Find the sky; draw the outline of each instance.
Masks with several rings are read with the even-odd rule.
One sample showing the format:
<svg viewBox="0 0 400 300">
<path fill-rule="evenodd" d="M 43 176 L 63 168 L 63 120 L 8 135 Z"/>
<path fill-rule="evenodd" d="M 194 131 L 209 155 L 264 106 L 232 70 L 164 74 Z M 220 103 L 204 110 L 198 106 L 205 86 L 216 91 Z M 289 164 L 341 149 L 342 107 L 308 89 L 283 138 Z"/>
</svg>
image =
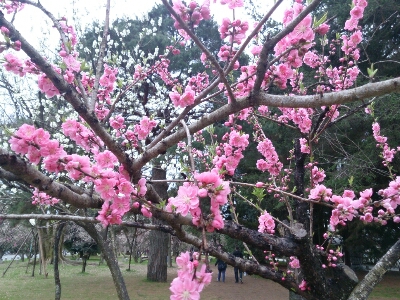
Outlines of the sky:
<svg viewBox="0 0 400 300">
<path fill-rule="evenodd" d="M 65 0 L 61 1 L 49 0 L 40 0 L 40 3 L 56 17 L 59 18 L 65 16 L 70 20 L 77 20 L 81 25 L 82 30 L 94 20 L 104 20 L 105 14 L 105 8 L 106 0 Z M 57 36 L 57 32 L 51 28 L 51 24 L 46 17 L 41 14 L 37 8 L 27 7 L 17 14 L 15 22 L 23 35 L 27 37 L 30 42 L 34 44 L 40 40 L 40 37 L 45 35 L 49 36 L 49 34 Z M 156 4 L 160 4 L 162 0 L 146 0 L 142 1 L 134 0 L 112 0 L 110 12 L 111 16 L 111 20 L 124 16 L 131 17 L 140 17 L 151 9 Z M 222 6 L 218 3 L 214 4 L 211 0 L 211 9 L 217 22 L 223 18 L 232 16 L 232 11 L 228 9 L 226 5 Z M 262 4 L 266 11 L 274 4 L 275 0 L 254 0 L 254 2 Z M 275 19 L 279 19 L 283 12 L 284 8 L 288 6 L 291 1 L 285 0 L 278 11 L 274 15 Z M 244 16 L 244 8 L 240 8 L 235 11 L 237 17 Z M 203 1 L 198 0 L 199 4 Z"/>
</svg>

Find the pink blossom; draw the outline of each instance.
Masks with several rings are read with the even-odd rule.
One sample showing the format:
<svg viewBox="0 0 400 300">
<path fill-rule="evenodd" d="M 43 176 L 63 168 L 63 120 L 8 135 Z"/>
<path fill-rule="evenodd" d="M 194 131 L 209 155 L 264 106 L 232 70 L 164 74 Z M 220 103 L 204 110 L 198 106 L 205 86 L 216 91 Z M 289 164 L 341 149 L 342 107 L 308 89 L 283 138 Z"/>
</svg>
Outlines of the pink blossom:
<svg viewBox="0 0 400 300">
<path fill-rule="evenodd" d="M 320 200 L 327 201 L 332 197 L 332 190 L 327 188 L 323 185 L 321 185 L 317 184 L 314 188 L 310 190 L 309 199 L 320 201 Z"/>
<path fill-rule="evenodd" d="M 122 217 L 120 213 L 115 209 L 111 209 L 110 205 L 108 201 L 104 201 L 102 208 L 99 212 L 99 214 L 96 219 L 100 221 L 103 225 L 105 227 L 106 227 L 110 224 L 121 224 L 122 220 Z"/>
<path fill-rule="evenodd" d="M 300 290 L 304 291 L 307 290 L 307 282 L 303 280 L 302 281 L 299 286 Z"/>
<path fill-rule="evenodd" d="M 307 142 L 307 139 L 303 138 L 301 138 L 299 139 L 300 143 L 300 149 L 301 147 L 300 151 L 303 153 L 310 154 L 310 149 Z"/>
<path fill-rule="evenodd" d="M 41 91 L 46 94 L 46 96 L 50 98 L 56 95 L 58 95 L 60 94 L 58 90 L 54 85 L 50 79 L 44 74 L 42 74 L 38 76 L 38 86 Z"/>
<path fill-rule="evenodd" d="M 363 16 L 364 9 L 363 8 L 359 6 L 355 6 L 350 12 L 351 17 L 358 20 L 359 18 L 360 20 Z"/>
<path fill-rule="evenodd" d="M 242 7 L 243 7 L 244 3 L 243 0 L 220 0 L 220 3 L 223 5 L 228 4 L 228 7 L 231 9 Z"/>
<path fill-rule="evenodd" d="M 330 26 L 328 24 L 324 23 L 322 24 L 317 28 L 315 30 L 316 33 L 321 35 L 325 35 L 329 30 Z"/>
<path fill-rule="evenodd" d="M 81 67 L 81 63 L 72 55 L 68 55 L 68 56 L 63 57 L 63 60 L 69 70 L 76 72 L 79 72 Z"/>
<path fill-rule="evenodd" d="M 249 135 L 247 134 L 241 134 L 235 130 L 232 130 L 229 136 L 229 144 L 235 147 L 244 149 L 245 148 L 247 147 L 249 143 L 248 138 L 249 140 Z"/>
<path fill-rule="evenodd" d="M 290 261 L 291 260 L 289 263 L 290 267 L 294 269 L 300 268 L 300 263 L 298 259 L 294 257 L 290 257 Z"/>
<path fill-rule="evenodd" d="M 184 278 L 182 279 L 178 277 L 174 279 L 171 283 L 170 292 L 171 290 L 172 294 L 170 298 L 172 300 L 184 300 L 188 299 L 193 300 L 199 300 L 200 298 L 200 294 L 198 290 L 198 286 L 197 283 L 189 278 Z"/>
<path fill-rule="evenodd" d="M 111 151 L 107 150 L 103 151 L 105 152 L 101 152 L 96 155 L 95 158 L 100 168 L 113 168 L 115 163 L 118 161 L 114 154 Z"/>
<path fill-rule="evenodd" d="M 323 181 L 326 176 L 323 169 L 319 170 L 315 165 L 311 171 L 312 182 L 315 184 L 316 184 Z"/>
<path fill-rule="evenodd" d="M 274 231 L 275 226 L 275 222 L 270 214 L 266 211 L 264 211 L 264 213 L 260 216 L 258 220 L 259 222 L 258 231 L 263 233 L 265 232 L 270 234 L 274 234 L 275 230 Z"/>
<path fill-rule="evenodd" d="M 26 71 L 25 73 L 23 66 L 23 62 L 19 58 L 15 56 L 11 53 L 8 53 L 4 55 L 5 63 L 3 63 L 3 65 L 7 71 L 9 71 L 21 77 L 25 76 Z"/>
<path fill-rule="evenodd" d="M 191 87 L 190 86 L 186 86 L 185 91 L 182 95 L 180 93 L 176 92 L 171 92 L 169 95 L 172 101 L 175 106 L 184 108 L 185 107 L 193 104 L 195 100 L 195 94 Z"/>
<path fill-rule="evenodd" d="M 176 212 L 181 214 L 184 216 L 186 216 L 190 210 L 194 209 L 199 206 L 198 190 L 198 186 L 190 185 L 189 183 L 185 183 L 184 185 L 179 187 L 178 194 L 175 198 L 169 198 L 169 200 L 168 201 L 172 203 L 176 208 Z"/>
<path fill-rule="evenodd" d="M 145 206 L 142 206 L 141 209 L 141 213 L 142 213 L 144 217 L 151 218 L 152 216 L 152 214 L 149 208 Z"/>
</svg>

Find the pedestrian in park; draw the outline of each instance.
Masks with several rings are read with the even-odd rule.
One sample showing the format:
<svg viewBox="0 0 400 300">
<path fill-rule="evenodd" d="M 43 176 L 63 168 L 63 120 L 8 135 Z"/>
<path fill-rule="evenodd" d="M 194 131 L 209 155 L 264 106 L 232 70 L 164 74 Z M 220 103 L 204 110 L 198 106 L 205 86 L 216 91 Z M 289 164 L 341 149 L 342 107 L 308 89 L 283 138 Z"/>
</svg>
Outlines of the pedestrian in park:
<svg viewBox="0 0 400 300">
<path fill-rule="evenodd" d="M 218 282 L 222 280 L 222 282 L 225 282 L 225 276 L 227 265 L 226 263 L 218 258 L 215 264 L 215 266 L 218 266 L 218 278 L 217 280 Z"/>
<path fill-rule="evenodd" d="M 235 282 L 236 283 L 238 283 L 240 278 L 240 283 L 244 283 L 243 282 L 242 278 L 243 274 L 241 270 L 239 270 L 239 268 L 235 266 L 234 268 Z M 235 251 L 233 253 L 234 256 L 237 257 L 243 258 L 243 254 L 238 247 L 235 247 Z"/>
</svg>

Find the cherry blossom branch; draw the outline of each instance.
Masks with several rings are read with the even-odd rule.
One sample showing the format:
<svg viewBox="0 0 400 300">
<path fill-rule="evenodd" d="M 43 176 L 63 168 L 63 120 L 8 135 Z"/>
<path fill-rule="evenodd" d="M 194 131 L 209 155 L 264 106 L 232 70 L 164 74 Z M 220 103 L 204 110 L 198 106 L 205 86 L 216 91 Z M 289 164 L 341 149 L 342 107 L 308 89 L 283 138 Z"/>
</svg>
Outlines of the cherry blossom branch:
<svg viewBox="0 0 400 300">
<path fill-rule="evenodd" d="M 101 75 L 101 70 L 103 66 L 107 41 L 107 39 L 109 32 L 109 26 L 110 4 L 110 0 L 107 0 L 106 7 L 106 15 L 104 23 L 103 34 L 102 40 L 100 46 L 97 64 L 96 69 L 95 79 L 94 82 L 93 89 L 91 92 L 90 103 L 88 103 L 89 114 L 90 113 L 94 113 L 96 100 L 97 100 L 97 95 L 99 88 L 99 83 Z"/>
<path fill-rule="evenodd" d="M 218 72 L 219 76 L 219 80 L 221 80 L 226 88 L 229 96 L 229 97 L 233 103 L 237 100 L 236 99 L 228 82 L 224 73 L 224 71 L 220 66 L 218 62 L 215 58 L 199 39 L 190 29 L 186 24 L 170 5 L 167 0 L 162 0 L 163 3 L 169 11 L 179 23 L 182 28 L 190 37 L 201 51 L 205 53 L 207 57 L 210 61 L 217 72 Z"/>
<path fill-rule="evenodd" d="M 72 215 L 65 215 L 43 214 L 0 214 L 0 219 L 15 219 L 20 220 L 25 219 L 48 220 L 52 220 L 71 221 L 89 223 L 100 223 L 100 221 L 95 218 L 91 217 L 87 217 Z M 159 224 L 150 224 L 141 222 L 129 221 L 122 221 L 121 226 L 133 227 L 138 228 L 150 230 L 156 230 L 172 234 L 174 235 L 174 231 L 171 226 Z M 42 228 L 47 228 L 46 226 Z"/>
<path fill-rule="evenodd" d="M 244 52 L 247 46 L 258 33 L 271 16 L 275 10 L 279 7 L 283 0 L 278 0 L 263 18 L 257 25 L 243 43 L 242 45 L 233 57 L 230 63 L 227 67 L 225 71 L 226 74 L 230 72 L 233 68 L 235 61 L 237 61 L 242 53 Z"/>
<path fill-rule="evenodd" d="M 348 103 L 366 99 L 371 97 L 380 96 L 396 92 L 400 92 L 400 77 L 396 78 L 374 83 L 369 83 L 363 86 L 351 89 L 319 95 L 293 96 L 295 95 L 272 95 L 262 91 L 244 98 L 239 99 L 235 104 L 227 104 L 209 114 L 205 115 L 199 120 L 192 123 L 188 128 L 192 134 L 208 126 L 226 118 L 230 115 L 238 112 L 245 108 L 251 107 L 255 105 L 264 105 L 274 107 L 309 108 L 315 108 L 328 105 Z M 132 163 L 131 168 L 134 170 L 140 170 L 145 164 L 177 143 L 186 136 L 184 129 L 181 129 L 165 138 L 159 143 L 148 149 Z"/>
<path fill-rule="evenodd" d="M 247 203 L 255 208 L 260 212 L 261 212 L 262 214 L 263 210 L 245 197 L 243 196 L 239 193 L 235 191 L 234 192 L 235 194 L 241 198 Z M 273 220 L 289 230 L 291 230 L 291 228 L 289 226 L 282 222 L 278 219 L 272 216 L 271 216 Z"/>
<path fill-rule="evenodd" d="M 59 21 L 55 18 L 53 14 L 46 9 L 39 1 L 35 3 L 35 2 L 28 0 L 18 0 L 18 2 L 30 5 L 37 8 L 43 12 L 46 16 L 50 18 L 53 23 L 54 26 L 58 31 L 60 35 L 61 40 L 65 48 L 65 50 L 69 55 L 69 49 L 67 46 L 67 38 L 63 30 L 60 25 Z"/>
<path fill-rule="evenodd" d="M 324 202 L 312 200 L 310 199 L 304 198 L 300 196 L 287 192 L 281 190 L 276 188 L 270 187 L 272 186 L 265 185 L 264 189 L 270 190 L 276 193 L 280 193 L 281 194 L 304 202 L 315 203 L 325 206 L 330 207 L 334 207 L 334 206 Z M 231 181 L 230 184 L 237 185 L 245 186 L 250 187 L 256 187 L 256 185 L 254 184 L 249 183 L 235 182 Z"/>
<path fill-rule="evenodd" d="M 65 185 L 58 182 L 40 172 L 39 170 L 14 154 L 11 154 L 0 147 L 0 167 L 5 170 L 12 173 L 28 184 L 38 188 L 41 191 L 45 191 L 47 194 L 62 200 L 78 208 L 83 208 L 87 207 L 96 208 L 101 208 L 103 201 L 102 199 L 95 195 L 90 195 L 78 187 Z"/>
<path fill-rule="evenodd" d="M 10 38 L 14 41 L 19 40 L 21 43 L 21 48 L 41 70 L 53 83 L 63 96 L 67 102 L 71 104 L 75 110 L 87 123 L 113 154 L 118 158 L 119 162 L 123 165 L 134 181 L 137 181 L 140 177 L 141 169 L 132 169 L 131 160 L 128 155 L 126 155 L 120 146 L 116 143 L 112 137 L 101 125 L 94 113 L 90 113 L 80 100 L 80 97 L 75 88 L 68 84 L 61 74 L 56 72 L 49 62 L 46 61 L 34 47 L 28 43 L 25 39 L 15 28 L 11 23 L 6 20 L 3 13 L 0 13 L 0 26 L 6 27 L 10 32 Z"/>
<path fill-rule="evenodd" d="M 295 29 L 296 26 L 310 13 L 318 6 L 321 0 L 314 0 L 313 2 L 306 6 L 304 10 L 281 31 L 276 35 L 266 42 L 264 44 L 260 54 L 260 60 L 257 66 L 257 77 L 254 84 L 253 93 L 259 93 L 262 83 L 264 79 L 265 73 L 268 67 L 268 55 L 278 42 Z"/>
</svg>

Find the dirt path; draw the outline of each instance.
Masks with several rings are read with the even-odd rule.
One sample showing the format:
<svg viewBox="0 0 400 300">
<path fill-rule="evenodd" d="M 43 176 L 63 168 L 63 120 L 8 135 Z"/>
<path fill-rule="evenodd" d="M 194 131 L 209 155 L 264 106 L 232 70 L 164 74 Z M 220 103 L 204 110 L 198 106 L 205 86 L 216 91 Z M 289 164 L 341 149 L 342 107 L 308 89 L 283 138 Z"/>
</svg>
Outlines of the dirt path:
<svg viewBox="0 0 400 300">
<path fill-rule="evenodd" d="M 233 267 L 228 266 L 226 273 L 226 278 L 225 283 L 217 281 L 218 270 L 213 270 L 213 280 L 211 284 L 205 288 L 201 294 L 201 299 L 214 300 L 232 300 L 236 299 L 267 300 L 289 300 L 289 292 L 278 284 L 270 280 L 263 279 L 257 276 L 247 276 L 243 277 L 243 284 L 239 284 L 235 283 Z M 376 286 L 374 290 L 383 296 L 381 297 L 377 297 L 369 296 L 369 300 L 400 300 L 400 272 L 388 272 L 380 283 Z M 364 277 L 366 273 L 360 272 L 358 274 L 359 279 Z M 176 276 L 170 268 L 169 272 L 171 272 L 169 276 Z"/>
<path fill-rule="evenodd" d="M 245 299 L 260 300 L 288 300 L 289 292 L 278 284 L 272 281 L 263 279 L 256 276 L 243 276 L 243 284 L 239 284 L 235 283 L 233 267 L 227 266 L 225 283 L 217 281 L 218 270 L 213 272 L 213 282 L 205 288 L 201 295 L 202 299 L 213 300 Z"/>
</svg>

